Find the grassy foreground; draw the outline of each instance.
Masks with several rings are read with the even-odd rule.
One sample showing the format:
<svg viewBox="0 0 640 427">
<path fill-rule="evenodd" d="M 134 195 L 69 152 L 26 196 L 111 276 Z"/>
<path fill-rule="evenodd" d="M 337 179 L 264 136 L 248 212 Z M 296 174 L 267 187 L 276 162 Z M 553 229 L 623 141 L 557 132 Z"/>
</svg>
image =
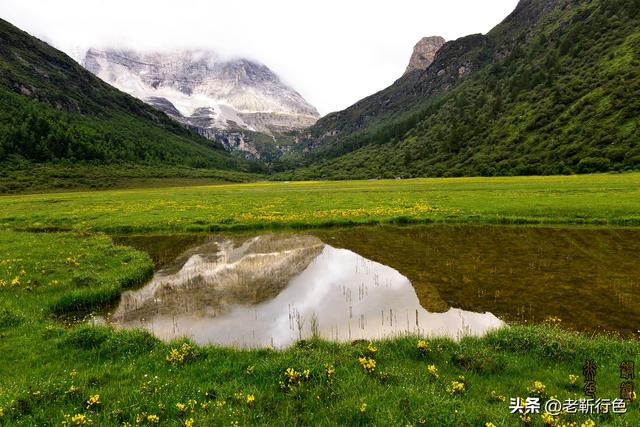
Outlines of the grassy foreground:
<svg viewBox="0 0 640 427">
<path fill-rule="evenodd" d="M 582 378 L 571 380 L 570 375 L 580 376 L 584 359 L 593 358 L 598 366 L 598 397 L 617 398 L 620 384 L 618 364 L 640 354 L 640 341 L 601 336 L 591 337 L 565 332 L 552 325 L 513 326 L 479 338 L 467 338 L 459 342 L 443 339 L 426 340 L 424 352 L 418 349 L 419 337 L 404 337 L 370 344 L 366 342 L 336 344 L 313 339 L 283 351 L 268 350 L 240 351 L 178 342 L 166 344 L 141 331 L 116 331 L 106 327 L 73 324 L 70 319 L 111 304 L 123 289 L 143 283 L 153 270 L 149 255 L 113 244 L 109 237 L 95 231 L 200 230 L 419 221 L 582 223 L 640 225 L 640 174 L 569 177 L 348 182 L 274 183 L 0 197 L 0 425 L 189 425 L 441 425 L 484 426 L 588 424 L 589 418 L 599 425 L 639 425 L 640 417 L 638 402 L 632 402 L 627 415 L 564 415 L 557 421 L 537 415 L 528 420 L 509 413 L 508 398 L 534 396 L 566 398 L 582 398 Z M 60 233 L 26 232 L 48 228 L 71 229 Z"/>
<path fill-rule="evenodd" d="M 582 394 L 580 379 L 573 384 L 570 375 L 580 376 L 584 359 L 593 357 L 598 365 L 598 396 L 614 398 L 619 394 L 618 363 L 640 353 L 640 342 L 602 337 L 592 338 L 563 332 L 550 325 L 509 327 L 480 338 L 467 338 L 459 342 L 443 339 L 426 340 L 426 350 L 419 351 L 417 337 L 406 337 L 374 343 L 361 342 L 338 344 L 311 339 L 284 351 L 269 350 L 241 351 L 211 347 L 198 347 L 180 342 L 165 344 L 143 331 L 119 331 L 97 326 L 64 326 L 57 315 L 80 312 L 108 302 L 123 288 L 143 281 L 151 269 L 149 256 L 129 248 L 113 246 L 109 237 L 101 235 L 0 232 L 0 245 L 11 250 L 0 259 L 0 303 L 0 423 L 4 425 L 73 425 L 91 422 L 95 425 L 339 425 L 450 425 L 483 426 L 490 421 L 496 425 L 544 425 L 541 415 L 533 416 L 528 424 L 508 412 L 508 397 L 531 396 L 535 380 L 543 383 L 542 397 L 579 398 Z M 637 401 L 626 415 L 591 416 L 599 424 L 636 425 L 640 422 Z M 375 369 L 365 369 L 358 359 L 362 356 L 376 360 Z M 562 422 L 587 422 L 586 416 L 561 416 Z"/>
<path fill-rule="evenodd" d="M 310 227 L 357 224 L 431 222 L 542 223 L 624 225 L 640 225 L 640 172 L 627 174 L 542 177 L 416 179 L 401 181 L 364 181 L 231 184 L 193 187 L 45 194 L 0 197 L 0 228 L 31 230 L 46 229 L 101 231 L 116 233 L 159 231 L 203 231 L 287 227 Z"/>
</svg>

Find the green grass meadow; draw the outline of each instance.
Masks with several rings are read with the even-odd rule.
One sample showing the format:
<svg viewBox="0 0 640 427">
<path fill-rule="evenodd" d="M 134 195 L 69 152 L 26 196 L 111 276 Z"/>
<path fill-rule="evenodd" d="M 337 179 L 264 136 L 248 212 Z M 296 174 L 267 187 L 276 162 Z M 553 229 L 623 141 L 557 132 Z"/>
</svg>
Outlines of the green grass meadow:
<svg viewBox="0 0 640 427">
<path fill-rule="evenodd" d="M 427 339 L 423 350 L 418 349 L 420 337 L 402 337 L 376 342 L 331 343 L 317 339 L 303 340 L 287 350 L 237 350 L 212 346 L 198 346 L 184 341 L 163 343 L 147 332 L 78 323 L 75 319 L 112 306 L 123 290 L 145 283 L 154 268 L 149 254 L 114 244 L 108 233 L 175 232 L 319 227 L 385 223 L 456 222 L 508 224 L 571 224 L 632 227 L 640 225 L 640 174 L 622 174 L 533 178 L 476 178 L 373 181 L 263 183 L 0 196 L 0 425 L 165 425 L 169 426 L 328 425 L 498 426 L 589 425 L 640 426 L 639 401 L 630 402 L 628 414 L 566 415 L 554 418 L 509 414 L 509 397 L 582 398 L 582 364 L 592 357 L 598 366 L 597 397 L 614 399 L 619 396 L 619 363 L 631 359 L 639 366 L 640 341 L 609 336 L 590 336 L 562 330 L 552 322 L 536 325 L 512 325 L 479 338 Z"/>
<path fill-rule="evenodd" d="M 71 192 L 0 197 L 0 227 L 4 229 L 102 231 L 109 233 L 209 231 L 293 227 L 316 227 L 360 224 L 430 222 L 457 222 L 511 224 L 581 224 L 631 226 L 640 225 L 640 173 L 541 177 L 473 178 L 444 178 L 403 180 L 270 182 L 146 189 L 111 190 L 96 192 Z"/>
</svg>

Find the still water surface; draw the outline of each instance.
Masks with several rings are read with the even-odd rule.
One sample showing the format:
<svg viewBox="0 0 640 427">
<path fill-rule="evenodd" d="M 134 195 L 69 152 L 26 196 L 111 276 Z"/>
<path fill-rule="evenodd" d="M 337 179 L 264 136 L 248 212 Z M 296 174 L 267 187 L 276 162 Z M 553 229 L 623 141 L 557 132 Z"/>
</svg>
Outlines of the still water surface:
<svg viewBox="0 0 640 427">
<path fill-rule="evenodd" d="M 145 327 L 164 340 L 186 335 L 199 343 L 213 343 L 242 347 L 285 346 L 314 334 L 333 340 L 373 339 L 402 334 L 460 337 L 480 334 L 503 325 L 503 321 L 540 322 L 551 317 L 560 319 L 565 327 L 587 331 L 606 330 L 631 337 L 640 330 L 640 262 L 640 231 L 629 230 L 566 228 L 455 226 L 410 227 L 365 227 L 257 235 L 219 235 L 145 236 L 121 238 L 116 241 L 149 251 L 158 268 L 152 280 L 140 289 L 126 292 L 110 320 L 120 327 Z"/>
</svg>

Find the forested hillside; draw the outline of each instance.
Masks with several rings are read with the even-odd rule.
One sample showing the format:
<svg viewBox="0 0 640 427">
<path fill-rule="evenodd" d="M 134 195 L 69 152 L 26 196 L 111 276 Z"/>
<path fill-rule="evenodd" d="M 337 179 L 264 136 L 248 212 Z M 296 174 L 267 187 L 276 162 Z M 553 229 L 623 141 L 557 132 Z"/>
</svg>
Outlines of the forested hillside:
<svg viewBox="0 0 640 427">
<path fill-rule="evenodd" d="M 233 158 L 218 144 L 189 131 L 157 110 L 132 97 L 117 90 L 95 77 L 66 55 L 0 19 L 0 155 L 0 164 L 23 164 L 24 160 L 36 163 L 64 163 L 173 165 L 231 170 L 250 170 L 251 164 Z"/>
<path fill-rule="evenodd" d="M 640 0 L 522 0 L 514 12 L 487 35 L 475 35 L 444 44 L 428 70 L 409 73 L 384 90 L 363 100 L 346 110 L 326 116 L 301 136 L 303 142 L 278 165 L 280 171 L 290 171 L 300 162 L 308 167 L 279 175 L 285 178 L 357 178 L 431 176 L 556 174 L 633 170 L 640 167 Z"/>
</svg>

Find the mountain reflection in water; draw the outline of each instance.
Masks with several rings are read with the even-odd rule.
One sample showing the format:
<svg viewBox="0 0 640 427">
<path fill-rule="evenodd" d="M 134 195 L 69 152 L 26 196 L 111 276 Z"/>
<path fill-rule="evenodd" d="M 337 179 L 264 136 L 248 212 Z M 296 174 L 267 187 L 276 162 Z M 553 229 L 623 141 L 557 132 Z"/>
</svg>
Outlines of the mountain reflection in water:
<svg viewBox="0 0 640 427">
<path fill-rule="evenodd" d="M 415 291 L 409 280 L 392 268 L 369 260 L 351 251 L 332 247 L 311 235 L 258 235 L 244 239 L 213 239 L 189 251 L 178 266 L 167 266 L 160 270 L 144 288 L 124 293 L 112 321 L 121 328 L 143 327 L 165 340 L 186 336 L 201 344 L 210 343 L 243 347 L 285 347 L 300 339 L 316 335 L 333 340 L 375 339 L 410 333 L 426 336 L 446 336 L 457 338 L 468 335 L 479 335 L 504 324 L 492 313 L 478 313 L 452 308 L 443 313 L 431 313 L 422 308 Z"/>
</svg>

